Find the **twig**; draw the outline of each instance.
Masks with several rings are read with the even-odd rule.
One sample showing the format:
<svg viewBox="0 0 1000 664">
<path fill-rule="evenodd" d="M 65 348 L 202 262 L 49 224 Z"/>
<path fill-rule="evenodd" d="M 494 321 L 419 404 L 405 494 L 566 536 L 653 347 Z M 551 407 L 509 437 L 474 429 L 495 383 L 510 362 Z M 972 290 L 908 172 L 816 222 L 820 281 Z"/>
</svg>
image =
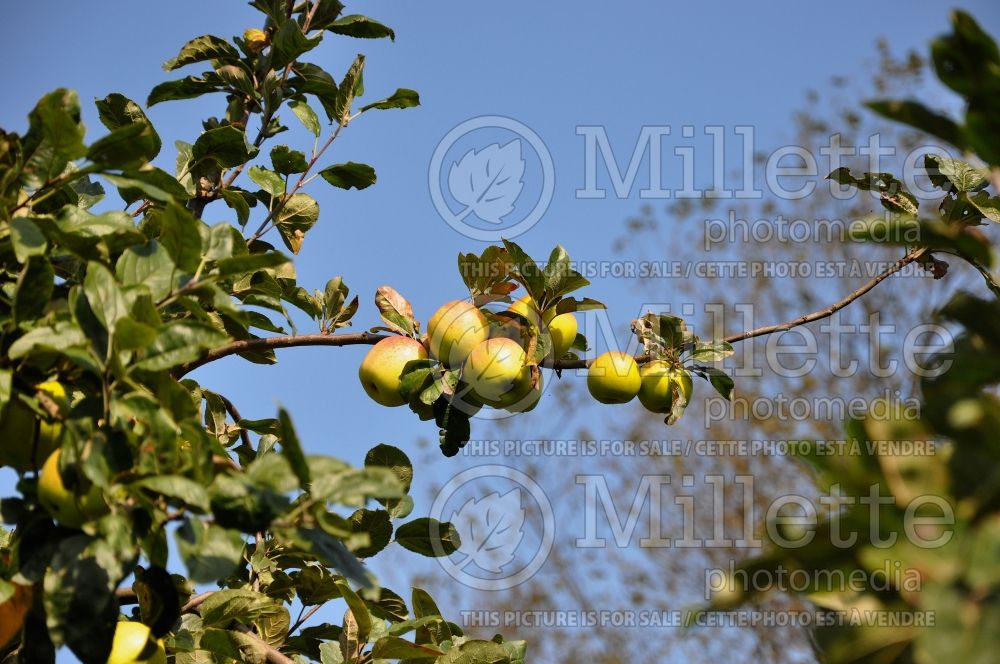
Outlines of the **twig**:
<svg viewBox="0 0 1000 664">
<path fill-rule="evenodd" d="M 291 635 L 321 608 L 324 604 L 316 604 L 311 607 L 305 613 L 301 613 L 294 624 L 288 629 L 288 634 Z"/>
<path fill-rule="evenodd" d="M 219 394 L 227 411 L 237 425 L 238 427 L 240 422 L 243 418 L 232 401 L 223 395 Z M 240 436 L 242 445 L 250 451 L 254 450 L 249 436 L 249 432 L 244 428 L 240 426 Z"/>
<path fill-rule="evenodd" d="M 237 341 L 206 352 L 201 358 L 190 363 L 182 365 L 174 369 L 174 376 L 179 378 L 193 370 L 216 360 L 238 353 L 244 352 L 303 346 L 329 346 L 372 345 L 388 336 L 367 332 L 346 334 L 314 334 L 294 336 L 283 336 L 253 339 Z"/>
</svg>

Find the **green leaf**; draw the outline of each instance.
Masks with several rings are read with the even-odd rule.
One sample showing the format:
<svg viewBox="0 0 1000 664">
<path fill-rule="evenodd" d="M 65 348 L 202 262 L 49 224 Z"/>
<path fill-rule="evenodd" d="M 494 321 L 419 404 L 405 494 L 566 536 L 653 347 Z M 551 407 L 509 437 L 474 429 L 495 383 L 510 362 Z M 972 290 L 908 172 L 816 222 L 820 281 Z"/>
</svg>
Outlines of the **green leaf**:
<svg viewBox="0 0 1000 664">
<path fill-rule="evenodd" d="M 189 64 L 211 60 L 238 61 L 240 57 L 239 52 L 228 41 L 212 35 L 203 35 L 188 42 L 183 46 L 176 57 L 164 63 L 164 70 L 171 71 Z"/>
<path fill-rule="evenodd" d="M 155 341 L 157 334 L 156 328 L 126 317 L 118 320 L 114 332 L 114 346 L 120 350 L 137 350 L 146 348 Z"/>
<path fill-rule="evenodd" d="M 928 176 L 936 186 L 947 189 L 953 188 L 959 192 L 975 192 L 989 184 L 988 173 L 982 169 L 976 168 L 963 161 L 931 154 L 927 154 L 924 158 L 925 166 L 928 172 Z"/>
<path fill-rule="evenodd" d="M 126 250 L 119 259 L 116 265 L 116 275 L 121 282 L 126 285 L 144 285 L 156 301 L 164 299 L 171 291 L 173 286 L 175 265 L 164 248 L 155 240 L 151 240 L 144 245 L 136 245 Z"/>
<path fill-rule="evenodd" d="M 289 85 L 298 92 L 304 94 L 312 94 L 319 100 L 329 120 L 339 122 L 342 118 L 342 108 L 341 93 L 338 85 L 330 74 L 318 66 L 308 63 L 300 63 L 296 62 L 293 69 L 298 75 L 289 81 Z M 314 133 L 319 134 L 318 128 Z M 299 115 L 301 121 L 303 116 Z"/>
<path fill-rule="evenodd" d="M 889 173 L 864 173 L 861 177 L 855 178 L 847 167 L 840 167 L 828 175 L 827 179 L 833 180 L 841 184 L 855 187 L 861 190 L 877 192 L 884 207 L 891 211 L 915 215 L 918 211 L 918 203 L 916 197 L 907 191 L 903 183 Z"/>
<path fill-rule="evenodd" d="M 278 418 L 281 430 L 279 437 L 285 457 L 288 461 L 299 482 L 299 487 L 306 491 L 311 483 L 310 470 L 290 417 L 285 409 L 279 407 Z"/>
<path fill-rule="evenodd" d="M 50 262 L 45 256 L 35 255 L 28 258 L 18 277 L 12 305 L 12 312 L 14 320 L 19 324 L 36 318 L 42 315 L 48 305 L 54 290 L 55 272 Z"/>
<path fill-rule="evenodd" d="M 458 550 L 461 544 L 457 529 L 449 522 L 440 522 L 432 518 L 422 517 L 409 522 L 398 527 L 395 533 L 395 541 L 408 550 L 430 557 L 446 556 Z"/>
<path fill-rule="evenodd" d="M 135 123 L 117 128 L 91 145 L 87 152 L 87 158 L 95 164 L 105 168 L 115 168 L 124 169 L 141 166 L 156 156 L 160 147 L 159 137 L 149 124 Z"/>
<path fill-rule="evenodd" d="M 27 218 L 17 217 L 10 220 L 10 228 L 11 240 L 14 250 L 16 259 L 21 263 L 26 263 L 29 257 L 44 255 L 47 247 L 47 242 L 45 236 L 34 222 Z"/>
<path fill-rule="evenodd" d="M 165 370 L 197 359 L 203 351 L 226 343 L 230 339 L 227 335 L 206 324 L 183 320 L 170 323 L 161 330 L 156 342 L 149 347 L 144 357 L 135 364 L 136 368 L 154 371 Z"/>
<path fill-rule="evenodd" d="M 361 643 L 366 642 L 372 626 L 371 620 L 371 616 L 364 602 L 350 586 L 348 583 L 342 580 L 337 580 L 336 585 L 345 601 L 350 609 L 357 624 L 358 630 L 358 638 Z"/>
<path fill-rule="evenodd" d="M 221 190 L 221 195 L 228 206 L 236 212 L 238 223 L 242 226 L 246 224 L 249 219 L 250 211 L 250 203 L 247 197 L 242 192 L 231 188 Z M 250 199 L 255 201 L 257 199 Z"/>
<path fill-rule="evenodd" d="M 283 195 L 285 190 L 285 184 L 284 179 L 277 173 L 260 166 L 251 166 L 248 170 L 248 175 L 252 181 L 259 185 L 263 189 L 273 197 L 277 197 Z"/>
<path fill-rule="evenodd" d="M 97 318 L 108 332 L 113 333 L 116 324 L 119 319 L 128 315 L 128 307 L 120 287 L 114 275 L 103 264 L 92 262 L 88 264 L 83 284 L 83 289 L 92 310 Z"/>
<path fill-rule="evenodd" d="M 288 263 L 290 259 L 279 252 L 272 251 L 267 253 L 259 254 L 248 254 L 231 257 L 216 261 L 214 275 L 221 278 L 230 277 L 278 267 Z"/>
<path fill-rule="evenodd" d="M 300 121 L 314 136 L 318 137 L 321 132 L 321 128 L 318 116 L 308 103 L 304 101 L 297 100 L 289 103 L 289 107 Z"/>
<path fill-rule="evenodd" d="M 322 39 L 322 35 L 318 35 L 312 38 L 308 38 L 304 35 L 300 26 L 295 21 L 286 21 L 281 25 L 272 38 L 271 51 L 272 67 L 279 70 L 295 60 L 300 56 L 316 47 Z"/>
<path fill-rule="evenodd" d="M 175 202 L 167 204 L 157 216 L 160 226 L 159 241 L 170 256 L 175 265 L 180 269 L 189 272 L 194 272 L 200 264 L 202 249 L 200 227 L 201 223 L 185 208 Z"/>
<path fill-rule="evenodd" d="M 357 549 L 353 553 L 362 558 L 373 556 L 385 548 L 391 540 L 393 531 L 389 513 L 384 510 L 371 510 L 362 508 L 355 511 L 349 518 L 352 531 L 356 533 L 366 533 L 369 537 L 369 544 Z"/>
<path fill-rule="evenodd" d="M 175 199 L 185 202 L 189 197 L 188 192 L 176 179 L 160 169 L 154 167 L 141 170 L 131 170 L 122 175 L 115 175 L 108 173 L 102 173 L 102 177 L 112 184 L 118 187 L 119 195 L 129 204 L 143 198 L 158 202 L 165 203 Z"/>
<path fill-rule="evenodd" d="M 188 76 L 182 79 L 164 82 L 155 86 L 151 91 L 147 99 L 147 107 L 166 101 L 196 98 L 202 95 L 222 90 L 217 84 L 195 76 Z"/>
<path fill-rule="evenodd" d="M 61 88 L 43 96 L 29 115 L 29 128 L 22 142 L 25 163 L 23 173 L 29 186 L 40 187 L 61 174 L 70 162 L 84 156 L 86 152 L 83 141 L 85 130 L 81 122 L 79 99 L 74 91 Z"/>
<path fill-rule="evenodd" d="M 733 379 L 722 370 L 712 367 L 697 364 L 692 366 L 692 371 L 697 374 L 708 379 L 711 384 L 722 397 L 730 401 L 732 400 L 735 385 Z"/>
<path fill-rule="evenodd" d="M 517 244 L 504 238 L 502 241 L 513 262 L 516 269 L 518 279 L 535 302 L 539 302 L 543 299 L 545 290 L 543 273 L 532 258 Z"/>
<path fill-rule="evenodd" d="M 376 641 L 371 652 L 374 658 L 383 659 L 405 659 L 410 658 L 414 659 L 436 657 L 445 653 L 434 646 L 416 644 L 396 636 L 386 636 Z"/>
<path fill-rule="evenodd" d="M 381 286 L 376 290 L 375 303 L 382 319 L 391 330 L 407 336 L 414 336 L 416 329 L 416 323 L 411 304 L 397 291 L 389 286 Z"/>
<path fill-rule="evenodd" d="M 244 545 L 243 536 L 239 531 L 225 528 L 198 520 L 185 519 L 180 528 L 175 531 L 175 538 L 179 553 L 187 568 L 190 581 L 197 583 L 211 583 L 227 577 L 235 571 L 242 559 Z"/>
<path fill-rule="evenodd" d="M 273 167 L 278 174 L 285 175 L 305 172 L 309 167 L 303 152 L 291 149 L 285 145 L 279 145 L 272 148 L 270 155 Z"/>
<path fill-rule="evenodd" d="M 275 225 L 289 250 L 296 254 L 300 249 L 306 233 L 314 226 L 319 216 L 319 206 L 313 198 L 306 194 L 296 193 L 291 196 L 275 217 Z"/>
<path fill-rule="evenodd" d="M 386 110 L 387 109 L 402 109 L 419 106 L 420 102 L 418 93 L 415 90 L 399 88 L 389 97 L 364 106 L 360 110 L 363 112 L 374 109 Z"/>
<path fill-rule="evenodd" d="M 95 101 L 101 122 L 110 130 L 114 130 L 124 126 L 136 124 L 147 126 L 153 138 L 153 148 L 147 160 L 151 160 L 156 157 L 161 148 L 161 141 L 148 118 L 137 103 L 118 93 L 112 93 L 103 99 Z"/>
<path fill-rule="evenodd" d="M 510 659 L 507 652 L 503 646 L 492 641 L 478 640 L 468 640 L 453 648 L 437 660 L 435 664 L 510 664 Z"/>
<path fill-rule="evenodd" d="M 215 68 L 215 74 L 222 83 L 236 94 L 245 96 L 251 99 L 257 99 L 259 95 L 251 79 L 251 75 L 245 67 L 241 65 L 222 65 Z"/>
<path fill-rule="evenodd" d="M 82 331 L 75 325 L 68 322 L 61 321 L 52 326 L 37 327 L 29 331 L 15 341 L 10 347 L 8 353 L 11 359 L 16 360 L 26 356 L 37 349 L 46 349 L 61 352 L 74 348 L 86 346 L 87 340 Z"/>
<path fill-rule="evenodd" d="M 365 56 L 359 53 L 338 86 L 339 93 L 335 107 L 333 119 L 341 124 L 346 124 L 349 118 L 354 99 L 364 94 L 363 74 L 365 62 Z"/>
<path fill-rule="evenodd" d="M 864 103 L 867 107 L 885 118 L 908 125 L 945 141 L 955 146 L 962 147 L 964 142 L 959 126 L 950 118 L 929 109 L 920 102 L 911 100 L 875 100 Z"/>
<path fill-rule="evenodd" d="M 363 190 L 376 182 L 376 175 L 374 170 L 370 165 L 352 162 L 348 162 L 327 167 L 319 173 L 326 181 L 335 186 L 346 190 L 352 188 Z"/>
<path fill-rule="evenodd" d="M 388 37 L 393 41 L 396 35 L 392 29 L 368 17 L 361 15 L 348 15 L 340 18 L 328 25 L 326 29 L 338 34 L 359 38 L 381 38 Z"/>
<path fill-rule="evenodd" d="M 201 513 L 210 513 L 210 501 L 208 493 L 201 484 L 186 477 L 175 475 L 160 475 L 140 479 L 131 485 L 137 488 L 147 490 L 174 500 Z"/>
<path fill-rule="evenodd" d="M 690 357 L 694 360 L 702 362 L 713 362 L 721 360 L 732 355 L 735 352 L 730 343 L 723 341 L 699 342 L 692 351 Z"/>
<path fill-rule="evenodd" d="M 200 610 L 203 624 L 207 627 L 212 626 L 228 627 L 231 622 L 236 621 L 247 623 L 252 622 L 263 615 L 273 611 L 274 601 L 265 594 L 246 589 L 223 589 L 212 593 L 202 604 Z"/>
<path fill-rule="evenodd" d="M 975 195 L 969 197 L 969 202 L 986 218 L 992 221 L 1000 223 L 1000 196 L 994 196 L 990 197 L 986 192 L 979 192 Z"/>
<path fill-rule="evenodd" d="M 194 161 L 201 161 L 205 159 L 211 159 L 224 168 L 234 167 L 245 163 L 258 153 L 258 148 L 247 144 L 245 132 L 231 125 L 227 125 L 206 131 L 200 135 L 193 147 L 192 154 Z"/>
</svg>

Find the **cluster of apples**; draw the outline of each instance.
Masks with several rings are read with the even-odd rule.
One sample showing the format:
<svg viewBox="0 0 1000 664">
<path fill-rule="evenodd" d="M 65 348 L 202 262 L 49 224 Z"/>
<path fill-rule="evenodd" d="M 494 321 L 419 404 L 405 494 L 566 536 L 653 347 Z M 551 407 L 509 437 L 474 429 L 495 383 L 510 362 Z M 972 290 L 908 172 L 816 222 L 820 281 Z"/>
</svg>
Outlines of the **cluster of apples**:
<svg viewBox="0 0 1000 664">
<path fill-rule="evenodd" d="M 505 315 L 495 316 L 493 325 L 482 310 L 467 301 L 452 301 L 441 306 L 428 321 L 426 335 L 423 341 L 402 335 L 380 340 L 368 353 L 359 368 L 359 378 L 367 394 L 378 403 L 388 406 L 402 406 L 406 401 L 401 391 L 402 375 L 407 363 L 432 357 L 449 370 L 460 370 L 462 379 L 453 402 L 471 415 L 484 405 L 516 412 L 530 411 L 537 404 L 543 389 L 542 376 L 525 350 L 530 336 L 517 319 L 525 320 L 547 337 L 551 356 L 559 358 L 569 350 L 577 335 L 578 323 L 572 313 L 557 314 L 554 307 L 542 314 L 529 295 L 512 302 Z"/>
<path fill-rule="evenodd" d="M 671 412 L 676 399 L 681 399 L 685 405 L 690 399 L 693 385 L 690 373 L 681 367 L 676 367 L 666 360 L 655 359 L 640 367 L 631 355 L 617 351 L 611 351 L 598 356 L 589 367 L 587 382 L 589 392 L 598 401 L 609 404 L 627 403 L 637 396 L 641 404 L 648 410 L 655 413 L 666 414 Z"/>
<path fill-rule="evenodd" d="M 108 508 L 99 487 L 92 485 L 80 496 L 65 484 L 59 470 L 62 424 L 41 419 L 26 405 L 18 399 L 12 399 L 6 406 L 0 419 L 0 466 L 8 466 L 23 474 L 39 467 L 40 471 L 37 487 L 39 502 L 60 525 L 78 529 L 82 524 L 107 512 Z M 46 381 L 35 386 L 37 390 L 46 394 L 64 413 L 69 407 L 69 399 L 65 387 L 57 381 Z"/>
</svg>

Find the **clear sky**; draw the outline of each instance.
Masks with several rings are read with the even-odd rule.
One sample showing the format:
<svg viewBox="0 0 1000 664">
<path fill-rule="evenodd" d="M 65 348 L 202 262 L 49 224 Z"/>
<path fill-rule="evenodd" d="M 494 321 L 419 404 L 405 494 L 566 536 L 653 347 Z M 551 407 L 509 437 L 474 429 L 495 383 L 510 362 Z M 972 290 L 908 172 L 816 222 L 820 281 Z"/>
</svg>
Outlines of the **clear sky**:
<svg viewBox="0 0 1000 664">
<path fill-rule="evenodd" d="M 581 125 L 603 125 L 620 161 L 626 161 L 643 125 L 672 125 L 674 134 L 663 139 L 664 155 L 676 145 L 698 145 L 700 155 L 709 153 L 701 128 L 709 124 L 755 126 L 758 149 L 776 147 L 805 91 L 834 75 L 862 71 L 871 58 L 876 37 L 885 36 L 897 51 L 913 47 L 925 52 L 928 40 L 947 29 L 948 5 L 930 2 L 876 3 L 853 0 L 824 5 L 786 0 L 758 3 L 736 2 L 402 2 L 348 3 L 348 12 L 369 14 L 396 29 L 396 42 L 327 37 L 312 59 L 340 77 L 357 51 L 368 55 L 365 79 L 368 99 L 377 99 L 402 86 L 418 90 L 423 104 L 416 109 L 368 114 L 347 129 L 331 151 L 330 161 L 361 161 L 375 166 L 379 183 L 363 192 L 336 190 L 317 180 L 308 190 L 320 203 L 321 216 L 297 261 L 300 284 L 321 289 L 328 277 L 340 274 L 362 300 L 355 327 L 362 330 L 378 323 L 372 297 L 377 286 L 391 283 L 410 299 L 423 322 L 443 301 L 465 295 L 454 264 L 457 252 L 482 251 L 484 244 L 453 231 L 435 211 L 428 188 L 428 166 L 437 143 L 457 124 L 480 115 L 508 115 L 533 129 L 551 153 L 555 175 L 553 200 L 542 220 L 517 242 L 542 259 L 556 242 L 564 245 L 574 259 L 597 261 L 611 257 L 610 243 L 641 204 L 637 185 L 627 199 L 580 200 L 575 191 L 584 187 L 584 140 L 575 129 Z M 104 133 L 91 100 L 118 91 L 142 103 L 152 85 L 176 76 L 160 69 L 186 40 L 206 32 L 228 37 L 256 25 L 258 13 L 238 1 L 175 0 L 166 2 L 37 0 L 3 5 L 0 127 L 23 132 L 27 114 L 41 94 L 64 85 L 80 93 L 90 141 Z M 307 450 L 360 463 L 367 448 L 389 441 L 417 457 L 417 438 L 435 438 L 436 431 L 403 409 L 387 410 L 366 399 L 355 375 L 366 348 L 279 350 L 279 365 L 267 369 L 233 358 L 200 370 L 195 376 L 207 386 L 226 394 L 251 418 L 272 416 L 278 402 L 289 407 Z M 221 97 L 189 102 L 168 102 L 148 111 L 165 144 L 160 164 L 172 172 L 173 140 L 194 141 L 204 115 L 222 113 Z M 641 305 L 639 294 L 621 279 L 595 283 L 586 293 L 608 303 L 622 333 Z M 974 0 L 963 4 L 992 34 L 1000 33 L 1000 5 L 994 0 Z M 552 436 L 559 428 L 544 404 L 524 422 L 523 438 Z M 416 478 L 416 494 L 458 470 L 443 457 Z M 232 218 L 227 208 L 214 203 L 204 215 L 209 222 Z M 278 138 L 305 149 L 309 141 L 298 129 Z M 679 134 L 682 124 L 696 125 L 699 138 L 685 139 Z M 665 170 L 662 179 L 679 188 L 679 170 Z M 1 471 L 0 490 L 11 491 L 12 475 Z M 710 172 L 710 163 L 698 163 L 699 178 Z"/>
</svg>

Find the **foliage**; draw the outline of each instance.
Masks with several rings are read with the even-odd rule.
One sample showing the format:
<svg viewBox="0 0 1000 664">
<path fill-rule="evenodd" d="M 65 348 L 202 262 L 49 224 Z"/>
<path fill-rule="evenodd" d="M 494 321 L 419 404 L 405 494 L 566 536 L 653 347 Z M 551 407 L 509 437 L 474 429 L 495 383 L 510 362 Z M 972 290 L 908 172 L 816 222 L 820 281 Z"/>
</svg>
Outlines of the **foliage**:
<svg viewBox="0 0 1000 664">
<path fill-rule="evenodd" d="M 20 639 L 4 645 L 17 661 L 52 662 L 55 649 L 66 646 L 84 662 L 105 662 L 123 607 L 165 639 L 171 661 L 362 661 L 523 662 L 524 643 L 471 640 L 443 617 L 428 593 L 414 588 L 411 603 L 377 584 L 362 562 L 394 543 L 425 556 L 448 554 L 459 544 L 455 528 L 423 517 L 406 521 L 413 503 L 407 495 L 414 472 L 405 454 L 388 444 L 372 448 L 362 469 L 304 452 L 287 411 L 265 419 L 244 419 L 228 399 L 183 374 L 209 350 L 294 327 L 290 306 L 305 312 L 326 335 L 349 324 L 359 305 L 339 276 L 314 293 L 299 284 L 291 261 L 320 217 L 319 205 L 301 188 L 318 175 L 335 187 L 363 189 L 376 181 L 375 169 L 362 163 L 320 164 L 327 149 L 347 126 L 369 111 L 415 107 L 418 93 L 404 89 L 363 105 L 365 56 L 354 58 L 340 79 L 303 58 L 330 34 L 366 38 L 394 37 L 393 30 L 365 16 L 344 15 L 337 0 L 293 3 L 254 0 L 265 24 L 229 41 L 209 34 L 189 41 L 164 67 L 169 71 L 197 65 L 206 71 L 159 84 L 149 94 L 148 105 L 218 93 L 226 97 L 225 113 L 204 121 L 204 132 L 192 143 L 178 142 L 175 174 L 152 165 L 163 143 L 139 103 L 115 93 L 95 102 L 107 134 L 87 144 L 77 94 L 62 88 L 44 96 L 31 112 L 24 136 L 0 130 L 0 259 L 2 266 L 0 397 L 4 446 L 36 448 L 39 426 L 57 431 L 60 479 L 70 506 L 95 489 L 103 508 L 86 513 L 79 528 L 55 523 L 39 498 L 41 457 L 22 470 L 16 497 L 2 499 L 2 517 L 14 530 L 1 532 L 0 604 L 28 585 L 37 590 Z M 310 155 L 280 143 L 262 153 L 292 116 L 319 139 Z M 336 599 L 346 606 L 342 624 L 303 625 L 289 613 L 294 601 L 306 612 Z M 210 204 L 226 205 L 233 223 L 205 224 L 201 213 Z M 109 185 L 127 204 L 126 211 L 95 212 Z M 275 363 L 272 349 L 251 349 L 240 353 L 249 362 Z M 36 386 L 54 380 L 67 388 L 63 402 Z M 28 410 L 33 426 L 11 430 L 14 413 Z M 184 562 L 186 576 L 167 571 L 172 553 Z M 284 246 L 281 250 L 263 238 L 272 229 Z M 331 126 L 326 139 L 316 104 Z M 237 184 L 242 172 L 258 189 Z"/>
<path fill-rule="evenodd" d="M 898 404 L 877 404 L 887 416 L 874 414 L 846 423 L 846 445 L 839 454 L 817 454 L 815 445 L 799 445 L 801 458 L 813 468 L 821 486 L 848 496 L 877 495 L 884 505 L 845 504 L 805 529 L 779 523 L 769 552 L 740 565 L 741 573 L 803 570 L 813 580 L 825 578 L 816 572 L 839 570 L 869 578 L 885 570 L 914 570 L 918 575 L 917 587 L 899 575 L 890 575 L 887 588 L 831 589 L 820 583 L 802 591 L 828 617 L 815 628 L 817 653 L 826 662 L 890 662 L 989 661 L 995 656 L 1000 578 L 997 573 L 998 481 L 992 469 L 1000 449 L 1000 405 L 994 389 L 1000 381 L 1000 300 L 959 292 L 941 309 L 940 319 L 962 327 L 951 351 L 939 354 L 935 361 L 950 364 L 947 370 L 921 379 L 923 402 L 917 420 Z M 966 119 L 961 125 L 914 102 L 881 101 L 871 104 L 872 109 L 976 152 L 986 166 L 965 160 L 928 156 L 926 162 L 931 180 L 944 194 L 933 216 L 923 216 L 903 202 L 912 199 L 891 174 L 868 174 L 856 179 L 843 168 L 830 177 L 867 189 L 875 187 L 890 215 L 871 222 L 913 227 L 917 232 L 916 247 L 930 263 L 935 253 L 957 256 L 977 267 L 995 296 L 1000 295 L 990 270 L 994 265 L 994 250 L 975 226 L 996 221 L 996 198 L 985 191 L 1000 164 L 999 120 L 981 93 L 1000 89 L 1000 55 L 993 40 L 966 14 L 953 15 L 953 32 L 932 44 L 935 68 L 942 81 L 966 99 Z M 746 587 L 738 574 L 715 602 L 715 608 L 729 608 L 743 601 L 762 599 L 760 588 Z M 897 614 L 898 625 L 889 626 L 870 621 L 878 612 Z M 858 538 L 847 547 L 835 541 L 844 535 Z M 862 231 L 857 240 L 889 237 Z M 920 541 L 903 534 L 915 531 Z"/>
</svg>

